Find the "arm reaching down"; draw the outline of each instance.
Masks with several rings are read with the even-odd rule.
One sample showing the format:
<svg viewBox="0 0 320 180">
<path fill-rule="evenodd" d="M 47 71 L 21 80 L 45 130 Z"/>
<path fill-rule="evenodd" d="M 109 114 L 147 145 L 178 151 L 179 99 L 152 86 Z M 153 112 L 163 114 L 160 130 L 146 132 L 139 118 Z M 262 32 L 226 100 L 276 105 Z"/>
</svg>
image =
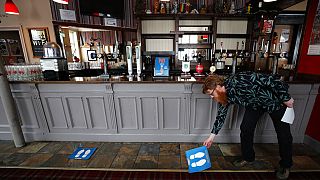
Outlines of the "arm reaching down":
<svg viewBox="0 0 320 180">
<path fill-rule="evenodd" d="M 211 133 L 209 137 L 203 142 L 203 145 L 207 147 L 208 148 L 210 148 L 214 140 L 215 134 L 213 134 Z"/>
<path fill-rule="evenodd" d="M 208 148 L 210 148 L 212 144 L 215 137 L 218 133 L 222 127 L 224 123 L 228 110 L 228 106 L 230 105 L 222 106 L 220 103 L 219 106 L 217 116 L 215 121 L 210 135 L 202 144 Z"/>
<path fill-rule="evenodd" d="M 228 108 L 229 104 L 228 104 L 225 106 L 224 106 L 220 104 L 219 105 L 219 106 L 215 122 L 214 123 L 211 133 L 215 134 L 216 136 L 222 127 L 226 118 L 227 112 L 228 112 Z"/>
</svg>

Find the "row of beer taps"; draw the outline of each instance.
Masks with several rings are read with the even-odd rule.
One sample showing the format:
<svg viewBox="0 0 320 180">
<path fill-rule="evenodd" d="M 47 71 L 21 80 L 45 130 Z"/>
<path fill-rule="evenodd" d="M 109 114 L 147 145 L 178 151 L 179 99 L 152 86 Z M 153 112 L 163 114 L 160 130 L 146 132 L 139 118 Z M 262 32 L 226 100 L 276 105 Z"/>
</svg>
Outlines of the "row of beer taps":
<svg viewBox="0 0 320 180">
<path fill-rule="evenodd" d="M 245 52 L 245 44 L 243 40 L 241 43 L 241 49 L 239 53 L 239 42 L 237 42 L 236 48 L 235 52 L 229 51 L 229 53 L 226 47 L 224 52 L 223 49 L 224 49 L 223 42 L 220 43 L 220 50 L 219 54 L 217 58 L 215 56 L 216 49 L 216 45 L 217 44 L 213 43 L 213 51 L 212 62 L 212 66 L 214 66 L 216 67 L 212 69 L 224 69 L 224 66 L 226 58 L 232 58 L 232 73 L 234 74 L 236 70 L 236 67 L 238 62 L 238 58 L 240 58 L 242 63 L 242 60 L 243 62 L 245 58 L 250 58 L 250 54 L 247 50 L 247 52 Z"/>
</svg>

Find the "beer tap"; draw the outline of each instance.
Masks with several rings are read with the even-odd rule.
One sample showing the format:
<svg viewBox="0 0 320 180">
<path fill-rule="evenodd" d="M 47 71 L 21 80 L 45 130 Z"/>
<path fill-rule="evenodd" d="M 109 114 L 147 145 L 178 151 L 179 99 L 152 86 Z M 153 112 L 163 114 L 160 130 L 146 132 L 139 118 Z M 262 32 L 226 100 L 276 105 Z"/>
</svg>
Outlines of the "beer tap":
<svg viewBox="0 0 320 180">
<path fill-rule="evenodd" d="M 240 54 L 238 56 L 242 58 L 244 57 L 244 41 L 242 41 L 241 50 Z M 237 43 L 238 43 L 238 42 L 237 41 Z"/>
<path fill-rule="evenodd" d="M 219 60 L 222 60 L 223 54 L 222 56 L 223 52 L 223 42 L 221 42 L 220 47 Z"/>
<path fill-rule="evenodd" d="M 261 41 L 261 45 L 259 49 L 259 57 L 261 60 L 264 56 L 264 50 L 265 48 L 264 37 Z"/>
<path fill-rule="evenodd" d="M 104 79 L 109 79 L 108 66 L 108 60 L 109 58 L 107 54 L 105 52 L 102 56 L 103 60 L 104 73 L 99 76 Z M 111 56 L 110 58 L 112 58 Z"/>
<path fill-rule="evenodd" d="M 215 62 L 215 57 L 216 45 L 214 41 L 213 46 L 213 48 L 212 57 L 210 69 L 209 69 L 211 74 L 212 74 L 216 71 Z"/>
<path fill-rule="evenodd" d="M 115 45 L 113 53 L 113 57 L 114 59 L 118 58 L 119 52 L 119 46 L 117 38 L 117 31 L 115 31 Z"/>
<path fill-rule="evenodd" d="M 272 67 L 272 74 L 276 74 L 277 72 L 278 60 L 278 56 L 277 56 L 279 53 L 274 53 L 274 55 Z M 282 51 L 282 43 L 280 43 L 279 45 L 280 54 Z"/>
<path fill-rule="evenodd" d="M 266 45 L 265 43 L 265 48 L 264 57 L 266 60 L 269 56 L 268 52 L 269 46 L 269 41 L 267 41 Z"/>
<path fill-rule="evenodd" d="M 244 66 L 245 62 L 244 62 L 246 57 L 247 59 L 249 55 L 248 53 L 244 53 L 244 41 L 242 41 L 241 47 L 241 51 L 238 56 L 239 57 L 241 61 L 240 62 L 241 66 Z"/>
<path fill-rule="evenodd" d="M 221 48 L 220 52 L 219 57 L 216 61 L 215 63 L 216 67 L 216 69 L 220 70 L 224 69 L 225 65 L 225 61 L 222 61 L 222 58 L 227 56 L 227 54 L 225 53 L 223 53 L 223 42 L 221 42 Z"/>
<path fill-rule="evenodd" d="M 236 51 L 233 56 L 232 63 L 232 74 L 235 74 L 236 70 L 237 61 L 238 51 L 239 42 L 237 42 Z"/>
<path fill-rule="evenodd" d="M 140 77 L 141 75 L 141 59 L 142 61 L 141 56 L 141 45 L 142 44 L 138 43 L 137 44 L 135 47 L 136 58 L 137 72 L 137 76 Z"/>
<path fill-rule="evenodd" d="M 225 50 L 225 53 L 222 54 L 223 59 L 224 59 L 225 61 L 228 56 L 227 51 L 227 47 Z"/>
<path fill-rule="evenodd" d="M 252 63 L 255 62 L 256 55 L 256 51 L 257 47 L 256 48 L 257 44 L 257 41 L 254 41 L 253 44 L 253 46 L 251 54 L 251 59 L 250 60 Z"/>
<path fill-rule="evenodd" d="M 182 71 L 183 73 L 181 75 L 182 78 L 187 78 L 191 75 L 189 75 L 190 69 L 190 61 L 188 61 L 188 57 L 187 54 L 185 54 L 184 61 L 182 61 Z"/>
<path fill-rule="evenodd" d="M 128 73 L 129 77 L 132 76 L 133 72 L 132 65 L 132 43 L 129 41 L 128 40 L 126 47 L 126 53 L 127 63 Z"/>
</svg>

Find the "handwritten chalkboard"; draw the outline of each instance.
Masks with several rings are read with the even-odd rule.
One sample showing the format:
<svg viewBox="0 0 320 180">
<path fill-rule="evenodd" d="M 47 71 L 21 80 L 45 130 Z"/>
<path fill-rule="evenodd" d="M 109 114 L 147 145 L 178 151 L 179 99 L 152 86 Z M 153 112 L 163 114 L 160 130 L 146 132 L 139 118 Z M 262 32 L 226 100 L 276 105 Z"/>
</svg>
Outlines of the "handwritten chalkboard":
<svg viewBox="0 0 320 180">
<path fill-rule="evenodd" d="M 32 48 L 34 58 L 35 57 L 43 57 L 44 54 L 43 47 L 44 44 L 50 41 L 48 32 L 48 28 L 31 28 L 29 29 L 28 29 L 30 40 Z"/>
</svg>

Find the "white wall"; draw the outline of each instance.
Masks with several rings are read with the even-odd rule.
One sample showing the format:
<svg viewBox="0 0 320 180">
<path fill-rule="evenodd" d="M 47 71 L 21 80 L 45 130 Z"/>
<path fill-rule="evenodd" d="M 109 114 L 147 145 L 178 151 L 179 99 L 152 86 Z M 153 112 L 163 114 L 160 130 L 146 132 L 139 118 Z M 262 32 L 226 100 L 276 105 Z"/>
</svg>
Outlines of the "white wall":
<svg viewBox="0 0 320 180">
<path fill-rule="evenodd" d="M 39 62 L 39 58 L 34 58 L 32 52 L 31 44 L 27 28 L 46 27 L 50 30 L 49 31 L 50 41 L 56 41 L 53 28 L 52 21 L 51 10 L 49 0 L 13 0 L 20 12 L 20 15 L 5 15 L 4 8 L 5 0 L 0 0 L 0 27 L 17 27 L 21 26 L 22 27 L 25 44 L 27 51 L 29 62 L 32 63 Z"/>
</svg>

